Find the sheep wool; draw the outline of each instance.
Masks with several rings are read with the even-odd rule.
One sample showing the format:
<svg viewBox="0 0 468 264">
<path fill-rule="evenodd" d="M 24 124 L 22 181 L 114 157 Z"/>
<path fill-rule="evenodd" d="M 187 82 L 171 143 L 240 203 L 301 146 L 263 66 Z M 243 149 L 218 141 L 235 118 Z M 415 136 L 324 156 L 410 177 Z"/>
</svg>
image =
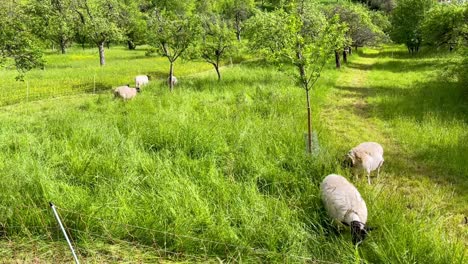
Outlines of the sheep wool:
<svg viewBox="0 0 468 264">
<path fill-rule="evenodd" d="M 135 77 L 135 86 L 139 88 L 140 88 L 145 85 L 149 83 L 149 79 L 147 75 L 139 75 Z"/>
<path fill-rule="evenodd" d="M 117 87 L 114 91 L 114 93 L 115 97 L 119 97 L 125 100 L 131 99 L 135 97 L 139 91 L 139 88 L 131 88 L 127 85 L 128 86 L 123 86 Z"/>
<path fill-rule="evenodd" d="M 176 77 L 174 76 L 172 76 L 172 82 L 174 87 L 176 85 L 178 81 Z M 167 82 L 169 86 L 170 84 L 170 77 L 168 77 Z"/>
<path fill-rule="evenodd" d="M 377 143 L 373 142 L 364 142 L 355 147 L 348 152 L 347 156 L 351 159 L 353 167 L 357 169 L 362 169 L 367 173 L 368 183 L 371 184 L 370 175 L 371 171 L 377 170 L 377 178 L 379 175 L 381 166 L 382 166 L 384 161 L 383 154 L 383 149 L 381 145 Z"/>
<path fill-rule="evenodd" d="M 351 226 L 351 233 L 355 244 L 363 240 L 367 234 L 365 223 L 367 222 L 367 209 L 366 204 L 356 187 L 343 177 L 335 174 L 332 174 L 325 177 L 321 184 L 321 196 L 328 215 L 335 221 Z"/>
</svg>

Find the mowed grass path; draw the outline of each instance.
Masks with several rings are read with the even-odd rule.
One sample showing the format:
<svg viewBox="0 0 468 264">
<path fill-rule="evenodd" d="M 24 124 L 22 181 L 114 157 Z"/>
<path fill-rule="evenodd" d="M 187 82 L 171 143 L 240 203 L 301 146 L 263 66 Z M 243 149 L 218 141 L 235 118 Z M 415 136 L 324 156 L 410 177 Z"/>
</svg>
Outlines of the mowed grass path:
<svg viewBox="0 0 468 264">
<path fill-rule="evenodd" d="M 426 70 L 434 71 L 433 59 L 409 60 L 401 58 L 402 65 L 392 66 L 401 59 L 385 57 L 385 52 L 367 50 L 360 56 L 353 56 L 349 65 L 338 72 L 330 62 L 313 94 L 314 125 L 321 145 L 319 154 L 312 157 L 306 156 L 303 136 L 306 126 L 304 91 L 296 87 L 292 80 L 272 66 L 258 62 L 250 62 L 225 69 L 222 83 L 215 81 L 215 74 L 187 77 L 171 94 L 162 82 L 153 82 L 134 100 L 124 103 L 107 94 L 86 94 L 0 107 L 0 201 L 2 236 L 0 254 L 2 260 L 65 262 L 71 260 L 47 204 L 49 200 L 56 203 L 75 241 L 82 259 L 89 262 L 154 262 L 161 259 L 214 262 L 219 258 L 227 262 L 264 263 L 297 263 L 319 261 L 342 263 L 463 263 L 467 230 L 461 223 L 466 206 L 461 189 L 467 176 L 446 171 L 466 170 L 466 165 L 452 160 L 443 166 L 433 161 L 434 155 L 420 156 L 432 144 L 431 140 L 415 149 L 408 135 L 417 138 L 419 134 L 411 130 L 406 133 L 400 119 L 408 125 L 433 124 L 424 119 L 417 122 L 400 114 L 395 106 L 383 107 L 381 102 L 409 99 L 411 94 L 398 90 L 418 91 L 417 80 L 433 80 L 430 72 L 416 72 L 414 68 L 405 72 L 393 73 L 398 69 L 422 62 Z M 337 172 L 350 177 L 340 166 L 341 157 L 354 145 L 365 140 L 380 141 L 386 150 L 386 162 L 383 174 L 370 187 L 365 179 L 354 181 L 366 200 L 369 208 L 369 224 L 377 228 L 357 250 L 352 246 L 349 231 L 337 232 L 325 214 L 319 194 L 319 184 L 325 175 Z M 461 153 L 466 145 L 453 143 L 455 132 L 467 123 L 461 120 L 463 107 L 458 104 L 446 115 L 455 121 L 444 129 L 451 135 L 438 143 L 441 147 L 447 142 Z M 440 89 L 446 100 L 452 102 L 457 98 Z M 380 86 L 386 86 L 394 92 L 386 94 Z M 425 132 L 438 131 L 438 123 Z M 419 103 L 415 110 L 426 111 Z M 124 63 L 131 69 L 132 60 Z M 432 174 L 440 170 L 447 174 Z M 430 120 L 442 123 L 443 119 Z"/>
<path fill-rule="evenodd" d="M 410 57 L 403 50 L 388 47 L 380 49 L 366 49 L 360 52 L 360 56 L 353 56 L 348 66 L 343 69 L 334 89 L 329 93 L 320 116 L 330 134 L 329 138 L 334 140 L 330 144 L 338 148 L 339 152 L 344 153 L 351 147 L 365 141 L 376 141 L 384 146 L 386 160 L 380 178 L 373 178 L 373 186 L 365 186 L 366 179 L 360 179 L 361 186 L 365 191 L 370 207 L 370 223 L 378 219 L 386 223 L 388 235 L 400 232 L 407 233 L 396 247 L 384 244 L 374 244 L 368 255 L 379 254 L 390 262 L 413 262 L 410 256 L 398 255 L 403 251 L 419 247 L 419 243 L 426 242 L 416 240 L 414 233 L 398 228 L 393 231 L 390 227 L 392 223 L 384 219 L 393 213 L 394 207 L 402 207 L 404 217 L 392 220 L 401 223 L 417 222 L 421 229 L 412 232 L 441 233 L 433 238 L 442 241 L 453 240 L 465 245 L 465 255 L 468 244 L 468 230 L 464 218 L 468 213 L 468 113 L 465 90 L 445 78 L 440 78 L 439 73 L 449 61 L 446 55 Z M 430 221 L 434 227 L 426 226 Z M 401 252 L 392 252 L 393 249 Z"/>
</svg>

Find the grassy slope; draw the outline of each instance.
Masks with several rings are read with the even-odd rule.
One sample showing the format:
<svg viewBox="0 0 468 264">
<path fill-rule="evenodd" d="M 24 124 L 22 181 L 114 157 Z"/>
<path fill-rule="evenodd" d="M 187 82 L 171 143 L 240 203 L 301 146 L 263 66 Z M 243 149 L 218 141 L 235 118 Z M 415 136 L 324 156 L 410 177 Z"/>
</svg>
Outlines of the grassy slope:
<svg viewBox="0 0 468 264">
<path fill-rule="evenodd" d="M 371 262 L 460 263 L 467 229 L 457 224 L 466 209 L 461 189 L 450 186 L 448 180 L 461 187 L 466 185 L 466 173 L 456 180 L 441 173 L 437 181 L 431 176 L 444 168 L 433 162 L 434 156 L 417 155 L 427 147 L 415 148 L 408 134 L 417 139 L 419 131 L 405 130 L 407 124 L 419 127 L 426 133 L 436 133 L 440 124 L 435 120 L 416 122 L 400 114 L 393 118 L 385 116 L 393 112 L 380 106 L 380 102 L 409 96 L 394 85 L 393 99 L 379 89 L 367 89 L 395 83 L 416 90 L 415 79 L 432 78 L 424 71 L 410 79 L 412 72 L 393 73 L 401 66 L 392 66 L 396 61 L 410 66 L 414 61 L 386 58 L 367 52 L 361 57 L 353 56 L 350 67 L 339 72 L 328 68 L 314 96 L 314 118 L 322 145 L 320 157 L 311 158 L 304 155 L 303 133 L 305 124 L 303 92 L 287 78 L 273 68 L 251 63 L 225 70 L 223 84 L 217 84 L 213 75 L 187 78 L 171 95 L 161 84 L 153 83 L 136 100 L 126 103 L 112 100 L 109 95 L 86 95 L 4 107 L 0 114 L 0 162 L 1 180 L 0 207 L 4 213 L 0 218 L 5 236 L 12 240 L 0 250 L 5 260 L 29 258 L 20 253 L 34 241 L 35 257 L 46 260 L 67 259 L 62 244 L 50 242 L 62 240 L 46 204 L 50 199 L 56 203 L 85 260 L 101 262 L 130 261 L 142 260 L 150 261 L 160 257 L 203 261 L 218 256 L 229 261 L 275 261 L 302 262 L 300 256 L 345 263 L 363 258 Z M 384 173 L 371 187 L 363 180 L 356 182 L 368 203 L 371 225 L 379 227 L 356 253 L 351 245 L 348 232 L 336 233 L 326 219 L 318 194 L 318 185 L 325 174 L 340 171 L 338 159 L 351 147 L 362 140 L 381 141 L 387 151 Z M 448 140 L 455 140 L 453 135 L 467 124 L 460 119 L 458 125 L 446 125 Z M 448 160 L 450 169 L 466 169 L 467 165 Z M 452 118 L 464 109 L 453 109 Z M 466 144 L 452 144 L 462 151 Z M 184 253 L 175 256 L 167 251 Z M 251 247 L 264 249 L 252 252 Z"/>
</svg>

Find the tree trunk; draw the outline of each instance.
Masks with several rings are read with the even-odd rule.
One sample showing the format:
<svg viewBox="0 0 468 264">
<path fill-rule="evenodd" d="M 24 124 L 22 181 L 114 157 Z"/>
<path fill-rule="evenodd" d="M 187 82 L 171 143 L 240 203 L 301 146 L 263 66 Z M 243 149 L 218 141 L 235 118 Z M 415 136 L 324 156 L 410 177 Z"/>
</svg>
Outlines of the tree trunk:
<svg viewBox="0 0 468 264">
<path fill-rule="evenodd" d="M 213 64 L 215 68 L 218 78 L 218 81 L 221 81 L 221 77 L 219 69 L 219 65 L 217 64 Z"/>
<path fill-rule="evenodd" d="M 336 50 L 335 51 L 335 58 L 336 68 L 340 68 L 341 67 L 340 56 L 339 52 Z"/>
<path fill-rule="evenodd" d="M 171 60 L 170 65 L 169 80 L 169 84 L 170 92 L 174 91 L 173 90 L 174 83 L 173 82 L 173 63 Z"/>
<path fill-rule="evenodd" d="M 346 63 L 347 63 L 347 52 L 345 48 L 343 51 L 343 62 Z"/>
<path fill-rule="evenodd" d="M 241 34 L 240 29 L 236 29 L 236 36 L 238 41 L 241 42 Z"/>
<path fill-rule="evenodd" d="M 105 61 L 104 46 L 104 42 L 102 42 L 98 44 L 99 52 L 100 61 L 100 65 L 103 66 L 105 65 Z"/>
<path fill-rule="evenodd" d="M 310 100 L 309 89 L 306 89 L 307 110 L 308 131 L 307 150 L 310 153 L 312 153 L 312 134 L 311 115 L 311 109 Z"/>
<path fill-rule="evenodd" d="M 355 49 L 356 53 L 358 50 L 358 46 L 356 44 Z"/>
<path fill-rule="evenodd" d="M 106 44 L 107 49 L 110 49 L 110 41 L 108 41 L 104 44 Z"/>
<path fill-rule="evenodd" d="M 131 50 L 135 50 L 136 48 L 136 46 L 134 42 L 130 40 L 127 41 L 128 49 Z"/>
<path fill-rule="evenodd" d="M 64 39 L 62 38 L 60 38 L 60 44 L 61 54 L 66 54 L 66 44 Z"/>
<path fill-rule="evenodd" d="M 235 23 L 236 31 L 236 36 L 238 41 L 240 42 L 241 40 L 241 23 L 240 19 L 238 15 L 236 15 Z"/>
<path fill-rule="evenodd" d="M 352 47 L 350 46 L 348 48 L 349 54 L 351 57 L 352 53 Z"/>
</svg>

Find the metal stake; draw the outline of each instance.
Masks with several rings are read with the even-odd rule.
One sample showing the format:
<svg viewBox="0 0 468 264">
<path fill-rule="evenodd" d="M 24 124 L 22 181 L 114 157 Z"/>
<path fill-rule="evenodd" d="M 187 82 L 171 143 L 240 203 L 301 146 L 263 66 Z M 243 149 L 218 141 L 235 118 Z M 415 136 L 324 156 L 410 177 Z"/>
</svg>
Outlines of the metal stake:
<svg viewBox="0 0 468 264">
<path fill-rule="evenodd" d="M 70 240 L 69 239 L 67 234 L 66 231 L 63 226 L 60 218 L 56 210 L 55 205 L 51 202 L 49 202 L 49 204 L 53 211 L 55 217 L 60 227 L 67 242 L 72 253 L 76 264 L 78 264 L 80 263 L 72 245 Z"/>
</svg>

